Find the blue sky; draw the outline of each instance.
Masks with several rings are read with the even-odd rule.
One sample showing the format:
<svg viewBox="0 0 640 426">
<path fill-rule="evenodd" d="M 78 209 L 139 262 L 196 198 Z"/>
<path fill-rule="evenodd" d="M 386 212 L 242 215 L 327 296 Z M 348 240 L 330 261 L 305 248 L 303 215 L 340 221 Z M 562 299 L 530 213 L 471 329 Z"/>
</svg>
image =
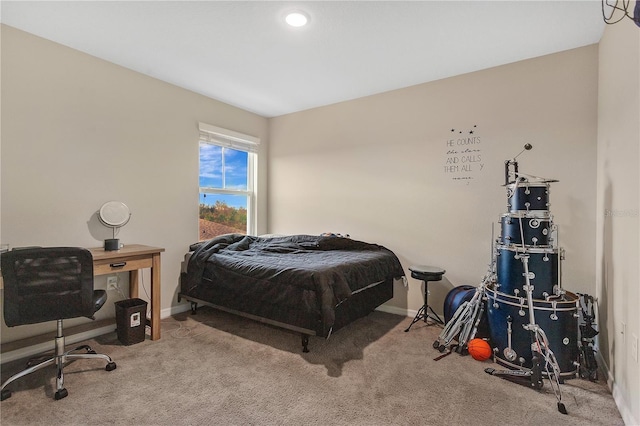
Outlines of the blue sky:
<svg viewBox="0 0 640 426">
<path fill-rule="evenodd" d="M 199 185 L 202 187 L 208 187 L 247 190 L 247 178 L 248 156 L 247 152 L 235 150 L 214 145 L 203 143 L 200 144 L 200 164 Z M 208 194 L 204 197 L 205 194 L 200 193 L 200 203 L 210 205 L 220 200 L 233 207 L 247 207 L 247 200 L 246 196 Z M 224 153 L 224 163 L 223 160 L 223 151 Z"/>
</svg>

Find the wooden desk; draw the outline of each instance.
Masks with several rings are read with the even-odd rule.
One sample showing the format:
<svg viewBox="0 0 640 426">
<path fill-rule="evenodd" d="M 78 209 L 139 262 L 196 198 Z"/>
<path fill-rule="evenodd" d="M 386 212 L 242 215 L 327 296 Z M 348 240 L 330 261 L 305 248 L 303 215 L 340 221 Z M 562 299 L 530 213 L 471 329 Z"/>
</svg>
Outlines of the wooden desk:
<svg viewBox="0 0 640 426">
<path fill-rule="evenodd" d="M 93 256 L 94 270 L 94 276 L 129 271 L 129 297 L 134 298 L 139 298 L 139 269 L 151 268 L 151 292 L 150 296 L 151 314 L 151 340 L 160 340 L 161 280 L 160 281 L 161 268 L 160 253 L 166 249 L 136 244 L 130 244 L 117 251 L 105 251 L 103 247 L 89 249 Z"/>
</svg>

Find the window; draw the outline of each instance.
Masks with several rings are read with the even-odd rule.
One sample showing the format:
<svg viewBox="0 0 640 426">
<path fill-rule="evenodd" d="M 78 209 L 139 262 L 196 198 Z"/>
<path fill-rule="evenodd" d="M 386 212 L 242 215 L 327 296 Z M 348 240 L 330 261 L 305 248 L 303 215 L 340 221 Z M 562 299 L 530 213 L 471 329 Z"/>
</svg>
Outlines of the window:
<svg viewBox="0 0 640 426">
<path fill-rule="evenodd" d="M 205 240 L 227 233 L 255 234 L 256 224 L 256 182 L 257 150 L 259 139 L 246 135 L 202 123 L 200 123 L 199 160 L 199 241 Z"/>
</svg>

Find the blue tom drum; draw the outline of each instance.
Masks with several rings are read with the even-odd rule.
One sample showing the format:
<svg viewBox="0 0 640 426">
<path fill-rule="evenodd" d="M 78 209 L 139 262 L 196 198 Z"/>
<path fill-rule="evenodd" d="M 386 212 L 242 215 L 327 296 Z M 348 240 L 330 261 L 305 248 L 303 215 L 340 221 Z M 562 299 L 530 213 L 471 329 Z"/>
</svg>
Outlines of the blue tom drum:
<svg viewBox="0 0 640 426">
<path fill-rule="evenodd" d="M 530 247 L 525 249 L 515 246 L 498 244 L 496 247 L 497 291 L 513 296 L 523 296 L 526 281 L 522 259 L 523 254 L 529 255 L 528 266 L 530 283 L 533 287 L 532 294 L 534 299 L 542 299 L 559 294 L 560 289 L 558 277 L 559 265 L 558 249 L 550 247 Z"/>
<path fill-rule="evenodd" d="M 549 201 L 549 182 L 530 182 L 524 180 L 507 185 L 507 190 L 508 210 L 513 213 L 522 212 L 537 212 L 538 215 L 548 214 L 550 204 Z"/>
<path fill-rule="evenodd" d="M 552 221 L 551 217 L 537 217 L 527 212 L 516 214 L 505 214 L 501 215 L 501 229 L 500 242 L 507 245 L 511 244 L 521 246 L 549 246 L 551 242 Z"/>
</svg>

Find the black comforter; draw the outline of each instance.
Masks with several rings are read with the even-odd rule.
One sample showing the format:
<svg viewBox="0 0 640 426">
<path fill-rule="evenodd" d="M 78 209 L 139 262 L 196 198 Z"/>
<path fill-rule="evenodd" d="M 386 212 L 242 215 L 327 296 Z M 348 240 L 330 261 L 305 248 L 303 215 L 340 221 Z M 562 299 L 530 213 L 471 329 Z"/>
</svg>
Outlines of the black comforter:
<svg viewBox="0 0 640 426">
<path fill-rule="evenodd" d="M 280 309 L 301 310 L 307 312 L 317 312 L 325 330 L 330 329 L 335 319 L 335 307 L 359 291 L 373 284 L 404 276 L 404 272 L 399 261 L 393 252 L 381 246 L 341 237 L 300 235 L 270 238 L 264 238 L 234 234 L 218 237 L 192 246 L 194 252 L 189 260 L 187 272 L 181 285 L 183 294 L 208 300 L 207 292 L 216 292 L 216 299 L 221 297 L 220 287 L 225 287 L 235 300 L 229 300 L 227 304 L 235 304 L 234 309 L 244 310 L 239 304 L 275 305 Z"/>
</svg>

